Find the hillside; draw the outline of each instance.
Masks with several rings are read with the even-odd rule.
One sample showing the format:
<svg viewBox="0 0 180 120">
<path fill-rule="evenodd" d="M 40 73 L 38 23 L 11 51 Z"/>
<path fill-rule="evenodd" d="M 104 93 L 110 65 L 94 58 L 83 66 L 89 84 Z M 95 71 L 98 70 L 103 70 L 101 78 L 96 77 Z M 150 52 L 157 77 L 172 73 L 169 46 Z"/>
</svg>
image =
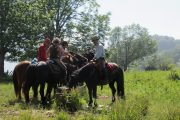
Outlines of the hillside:
<svg viewBox="0 0 180 120">
<path fill-rule="evenodd" d="M 163 55 L 169 58 L 173 58 L 172 59 L 175 64 L 179 64 L 180 58 L 180 40 L 176 39 L 172 38 L 174 37 L 164 36 L 155 35 L 151 37 L 153 37 L 153 40 L 154 38 L 157 42 L 157 46 L 158 50 L 157 53 L 161 55 Z"/>
<path fill-rule="evenodd" d="M 175 49 L 176 47 L 180 46 L 180 40 L 176 39 L 172 38 L 174 37 L 165 36 L 153 35 L 152 37 L 157 41 L 158 49 L 159 52 L 166 51 L 171 51 Z"/>
</svg>

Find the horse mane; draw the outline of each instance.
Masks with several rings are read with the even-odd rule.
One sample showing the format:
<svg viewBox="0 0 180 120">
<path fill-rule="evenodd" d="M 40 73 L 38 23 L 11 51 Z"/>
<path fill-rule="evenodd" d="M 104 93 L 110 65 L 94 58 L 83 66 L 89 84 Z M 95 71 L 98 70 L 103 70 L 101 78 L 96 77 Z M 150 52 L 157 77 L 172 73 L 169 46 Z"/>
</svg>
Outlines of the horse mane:
<svg viewBox="0 0 180 120">
<path fill-rule="evenodd" d="M 92 52 L 87 52 L 89 53 L 84 53 L 83 56 L 88 59 L 88 61 L 92 60 L 94 57 L 94 53 Z"/>
<path fill-rule="evenodd" d="M 89 63 L 79 69 L 74 71 L 71 76 L 75 78 L 82 79 L 85 77 L 85 78 L 89 76 L 86 76 L 90 73 L 88 72 L 91 72 L 94 66 L 92 63 Z"/>
</svg>

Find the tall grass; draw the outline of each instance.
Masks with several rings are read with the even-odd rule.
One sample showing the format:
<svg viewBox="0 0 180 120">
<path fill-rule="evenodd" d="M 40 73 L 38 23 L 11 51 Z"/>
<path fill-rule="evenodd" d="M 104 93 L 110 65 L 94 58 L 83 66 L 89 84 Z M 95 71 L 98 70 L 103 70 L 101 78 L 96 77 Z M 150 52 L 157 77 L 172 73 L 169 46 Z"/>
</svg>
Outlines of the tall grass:
<svg viewBox="0 0 180 120">
<path fill-rule="evenodd" d="M 40 104 L 40 102 L 36 103 L 31 102 L 28 106 L 24 101 L 17 101 L 14 94 L 12 82 L 0 82 L 0 119 L 15 120 L 76 120 L 180 120 L 180 80 L 172 80 L 170 76 L 175 75 L 179 75 L 180 71 L 176 70 L 174 74 L 172 71 L 147 71 L 149 72 L 141 71 L 130 71 L 125 73 L 125 91 L 126 99 L 124 100 L 118 99 L 114 104 L 110 104 L 111 102 L 111 92 L 109 86 L 104 86 L 102 91 L 98 86 L 98 101 L 99 107 L 95 108 L 87 107 L 86 108 L 88 100 L 87 89 L 81 90 L 83 92 L 81 93 L 75 90 L 72 93 L 72 105 L 77 105 L 77 111 L 73 113 L 65 109 L 59 110 L 55 107 L 57 106 L 54 102 L 50 108 L 43 108 Z M 30 94 L 31 99 L 33 94 Z"/>
</svg>

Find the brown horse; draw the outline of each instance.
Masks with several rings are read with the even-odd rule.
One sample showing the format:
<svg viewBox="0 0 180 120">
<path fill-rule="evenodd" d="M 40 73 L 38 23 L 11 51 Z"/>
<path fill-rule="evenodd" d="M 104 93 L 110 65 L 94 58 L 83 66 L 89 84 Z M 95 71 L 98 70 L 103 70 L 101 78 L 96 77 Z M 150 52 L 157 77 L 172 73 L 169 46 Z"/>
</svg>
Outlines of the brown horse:
<svg viewBox="0 0 180 120">
<path fill-rule="evenodd" d="M 27 67 L 32 63 L 29 61 L 23 61 L 21 62 L 15 66 L 13 73 L 13 79 L 14 89 L 16 96 L 18 99 L 19 100 L 21 100 L 21 90 L 23 86 L 24 82 L 25 80 L 26 82 L 26 76 L 25 75 Z"/>
</svg>

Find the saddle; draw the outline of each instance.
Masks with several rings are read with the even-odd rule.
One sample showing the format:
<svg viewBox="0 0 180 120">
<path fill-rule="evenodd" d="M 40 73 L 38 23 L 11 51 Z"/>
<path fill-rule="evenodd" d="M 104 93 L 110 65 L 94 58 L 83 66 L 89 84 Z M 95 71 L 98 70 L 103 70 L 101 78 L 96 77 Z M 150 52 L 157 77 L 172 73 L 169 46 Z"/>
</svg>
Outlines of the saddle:
<svg viewBox="0 0 180 120">
<path fill-rule="evenodd" d="M 52 74 L 57 75 L 61 72 L 61 68 L 58 62 L 56 61 L 51 61 L 53 60 L 47 62 L 47 63 L 52 73 Z"/>
<path fill-rule="evenodd" d="M 106 63 L 106 66 L 105 66 L 108 71 L 111 72 L 112 72 L 114 68 L 112 67 L 114 67 L 113 64 L 109 63 Z"/>
<path fill-rule="evenodd" d="M 109 83 L 110 77 L 110 73 L 113 69 L 112 66 L 107 63 L 106 64 L 103 72 L 101 69 L 101 66 L 97 64 L 99 63 L 94 62 L 93 63 L 99 74 L 99 79 L 100 79 L 98 84 L 101 85 L 105 85 Z"/>
</svg>

